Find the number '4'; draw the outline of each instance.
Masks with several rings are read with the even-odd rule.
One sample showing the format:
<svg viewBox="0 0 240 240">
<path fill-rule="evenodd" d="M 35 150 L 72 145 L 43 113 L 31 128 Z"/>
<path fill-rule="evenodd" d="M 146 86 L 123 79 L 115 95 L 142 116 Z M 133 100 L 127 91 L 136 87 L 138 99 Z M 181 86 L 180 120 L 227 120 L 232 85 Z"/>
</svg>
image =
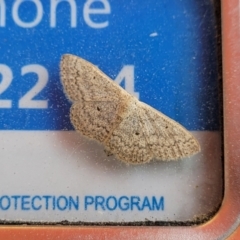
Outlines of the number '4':
<svg viewBox="0 0 240 240">
<path fill-rule="evenodd" d="M 135 92 L 134 89 L 134 66 L 132 65 L 125 65 L 119 73 L 115 79 L 115 82 L 120 85 L 121 82 L 125 80 L 125 90 L 139 99 L 139 92 Z"/>
</svg>

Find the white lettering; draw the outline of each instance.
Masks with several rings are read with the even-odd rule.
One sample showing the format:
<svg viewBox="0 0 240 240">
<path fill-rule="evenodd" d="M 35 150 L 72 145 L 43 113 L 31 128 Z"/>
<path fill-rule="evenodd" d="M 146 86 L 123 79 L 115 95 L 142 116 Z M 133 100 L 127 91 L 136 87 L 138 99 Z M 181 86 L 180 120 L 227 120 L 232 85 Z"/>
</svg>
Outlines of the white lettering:
<svg viewBox="0 0 240 240">
<path fill-rule="evenodd" d="M 13 18 L 17 25 L 24 28 L 30 28 L 34 27 L 39 24 L 39 23 L 42 19 L 43 13 L 43 8 L 41 3 L 40 0 L 27 0 L 28 1 L 30 1 L 34 3 L 36 7 L 36 17 L 33 21 L 29 22 L 25 22 L 20 19 L 18 11 L 21 4 L 25 2 L 26 2 L 26 0 L 21 0 L 16 0 L 13 6 L 12 12 Z"/>
<path fill-rule="evenodd" d="M 134 66 L 132 65 L 128 65 L 124 66 L 115 79 L 115 82 L 120 85 L 121 82 L 125 80 L 125 90 L 139 99 L 139 92 L 135 92 L 134 89 Z"/>
<path fill-rule="evenodd" d="M 110 14 L 111 12 L 110 5 L 108 1 L 109 0 L 87 0 L 87 1 L 84 5 L 83 12 L 83 16 L 85 21 L 90 27 L 95 28 L 104 28 L 108 26 L 109 24 L 109 22 L 107 21 L 99 23 L 95 22 L 90 18 L 90 14 Z M 100 2 L 103 4 L 103 8 L 91 8 L 91 5 L 95 2 Z"/>
<path fill-rule="evenodd" d="M 73 0 L 51 0 L 50 15 L 50 27 L 56 27 L 56 12 L 57 6 L 60 2 L 64 2 L 67 1 L 69 3 L 71 11 L 71 27 L 76 27 L 77 25 L 77 9 L 76 2 Z"/>
<path fill-rule="evenodd" d="M 6 6 L 4 0 L 0 0 L 0 27 L 5 27 L 6 23 Z"/>
<path fill-rule="evenodd" d="M 34 97 L 42 91 L 42 90 L 46 85 L 48 81 L 48 73 L 47 69 L 40 65 L 36 64 L 30 64 L 32 65 L 27 65 L 23 67 L 22 66 L 21 73 L 23 75 L 30 73 L 34 73 L 37 74 L 38 78 L 38 80 L 36 84 L 19 100 L 19 108 L 33 108 L 37 109 L 42 108 L 48 108 L 48 100 L 33 100 Z"/>
<path fill-rule="evenodd" d="M 9 87 L 12 81 L 13 77 L 12 71 L 7 65 L 1 64 L 0 65 L 0 75 L 2 75 L 2 81 L 0 81 L 0 95 Z M 10 100 L 0 100 L 0 108 L 11 108 L 12 106 L 12 101 Z"/>
</svg>

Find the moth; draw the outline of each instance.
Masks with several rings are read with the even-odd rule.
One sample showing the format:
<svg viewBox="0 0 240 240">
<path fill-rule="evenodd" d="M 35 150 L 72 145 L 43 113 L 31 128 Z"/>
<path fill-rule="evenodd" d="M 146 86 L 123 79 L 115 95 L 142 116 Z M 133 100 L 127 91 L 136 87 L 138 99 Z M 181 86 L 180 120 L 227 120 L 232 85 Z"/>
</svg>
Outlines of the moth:
<svg viewBox="0 0 240 240">
<path fill-rule="evenodd" d="M 128 164 L 141 164 L 146 163 L 153 159 L 165 161 L 176 160 L 190 156 L 200 151 L 200 145 L 193 135 L 182 126 L 176 122 L 150 106 L 140 101 L 122 88 L 95 66 L 89 62 L 79 57 L 69 54 L 62 55 L 60 66 L 61 72 L 61 80 L 66 95 L 73 103 L 71 107 L 70 114 L 71 121 L 76 130 L 88 138 L 96 140 L 104 145 L 107 153 L 115 155 L 116 158 Z"/>
</svg>

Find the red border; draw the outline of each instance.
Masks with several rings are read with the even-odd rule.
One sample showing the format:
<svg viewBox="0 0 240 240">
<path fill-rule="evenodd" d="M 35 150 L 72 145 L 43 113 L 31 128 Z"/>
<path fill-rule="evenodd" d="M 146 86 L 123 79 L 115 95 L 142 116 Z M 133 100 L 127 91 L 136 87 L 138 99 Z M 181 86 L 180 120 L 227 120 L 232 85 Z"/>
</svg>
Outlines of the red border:
<svg viewBox="0 0 240 240">
<path fill-rule="evenodd" d="M 217 214 L 208 222 L 199 226 L 183 227 L 103 227 L 66 226 L 0 226 L 0 239 L 19 239 L 32 239 L 36 240 L 45 239 L 125 239 L 209 239 L 240 239 L 240 230 L 239 226 L 240 220 L 239 216 L 240 210 L 240 132 L 238 131 L 240 119 L 240 46 L 239 42 L 240 36 L 239 5 L 240 0 L 222 0 L 222 20 L 223 60 L 223 78 L 224 100 L 224 130 L 225 188 L 225 193 L 222 206 Z"/>
</svg>

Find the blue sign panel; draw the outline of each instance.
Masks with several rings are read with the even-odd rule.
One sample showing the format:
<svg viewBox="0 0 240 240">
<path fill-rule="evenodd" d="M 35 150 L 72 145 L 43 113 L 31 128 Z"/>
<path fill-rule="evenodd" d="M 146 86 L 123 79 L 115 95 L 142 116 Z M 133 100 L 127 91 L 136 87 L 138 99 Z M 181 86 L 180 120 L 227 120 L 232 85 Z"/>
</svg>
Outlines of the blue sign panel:
<svg viewBox="0 0 240 240">
<path fill-rule="evenodd" d="M 95 64 L 108 75 L 131 93 L 137 96 L 142 101 L 150 105 L 184 125 L 188 130 L 219 130 L 219 100 L 216 28 L 214 9 L 211 1 L 173 0 L 164 0 L 158 1 L 152 0 L 144 1 L 122 0 L 118 1 L 110 0 L 9 0 L 0 0 L 0 130 L 68 130 L 73 129 L 69 119 L 69 109 L 71 104 L 64 94 L 59 75 L 59 63 L 62 54 L 69 53 L 77 55 Z"/>
</svg>

